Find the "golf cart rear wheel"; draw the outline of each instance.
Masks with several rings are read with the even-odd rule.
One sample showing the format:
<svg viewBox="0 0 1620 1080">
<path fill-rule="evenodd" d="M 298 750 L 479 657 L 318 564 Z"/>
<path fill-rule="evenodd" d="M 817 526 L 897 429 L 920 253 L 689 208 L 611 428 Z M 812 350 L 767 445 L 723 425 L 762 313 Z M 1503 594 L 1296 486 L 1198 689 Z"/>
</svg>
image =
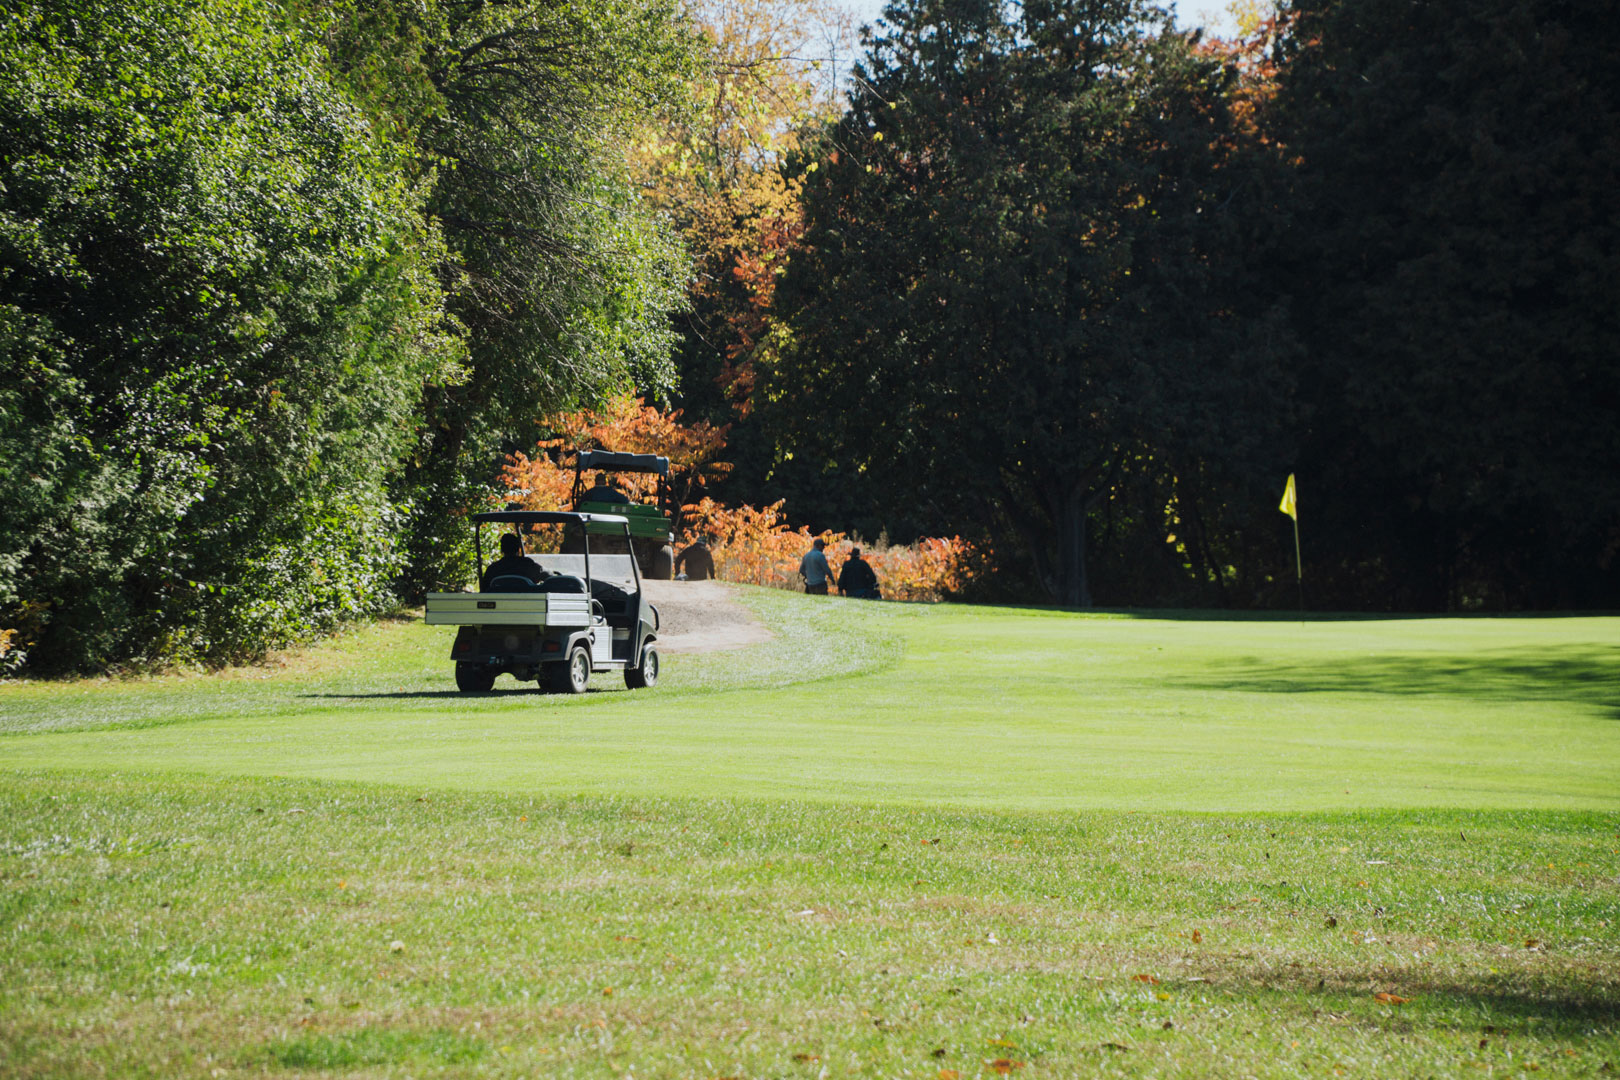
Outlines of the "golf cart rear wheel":
<svg viewBox="0 0 1620 1080">
<path fill-rule="evenodd" d="M 463 692 L 487 692 L 492 689 L 496 674 L 493 670 L 479 665 L 457 663 L 455 676 L 458 689 Z"/>
<path fill-rule="evenodd" d="M 575 645 L 565 661 L 551 666 L 547 673 L 548 687 L 554 693 L 582 694 L 586 691 L 590 674 L 590 658 L 587 649 L 582 645 Z"/>
<path fill-rule="evenodd" d="M 650 644 L 644 647 L 642 654 L 641 667 L 625 669 L 625 680 L 629 689 L 641 689 L 656 686 L 659 670 L 659 658 L 656 648 Z"/>
</svg>

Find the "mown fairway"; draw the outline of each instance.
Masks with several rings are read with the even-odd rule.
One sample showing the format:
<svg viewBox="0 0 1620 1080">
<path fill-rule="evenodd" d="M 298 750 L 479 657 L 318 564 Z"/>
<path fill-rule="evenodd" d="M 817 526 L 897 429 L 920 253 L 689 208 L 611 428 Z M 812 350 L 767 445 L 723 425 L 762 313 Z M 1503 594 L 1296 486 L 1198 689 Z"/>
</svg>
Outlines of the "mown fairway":
<svg viewBox="0 0 1620 1080">
<path fill-rule="evenodd" d="M 1610 619 L 1227 621 L 854 604 L 761 593 L 749 598 L 780 636 L 750 651 L 669 658 L 663 688 L 566 700 L 515 691 L 463 699 L 450 686 L 446 634 L 409 623 L 375 628 L 273 673 L 0 688 L 0 1062 L 6 1075 L 562 1075 L 727 1076 L 1222 1075 L 1595 1075 L 1620 1063 L 1620 624 Z"/>
</svg>

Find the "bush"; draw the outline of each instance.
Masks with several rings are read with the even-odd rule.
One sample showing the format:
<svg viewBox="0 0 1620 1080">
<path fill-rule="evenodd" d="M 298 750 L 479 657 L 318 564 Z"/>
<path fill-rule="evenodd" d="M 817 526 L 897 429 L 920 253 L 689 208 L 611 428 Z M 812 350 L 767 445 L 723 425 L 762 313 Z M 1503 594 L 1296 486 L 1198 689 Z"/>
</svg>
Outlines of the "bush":
<svg viewBox="0 0 1620 1080">
<path fill-rule="evenodd" d="M 244 658 L 384 607 L 395 557 L 385 484 L 409 449 L 425 383 L 450 375 L 461 353 L 444 320 L 436 271 L 445 253 L 400 165 L 406 150 L 390 142 L 331 84 L 315 34 L 289 31 L 281 6 L 264 0 L 44 0 L 0 12 L 0 286 L 0 521 L 0 624 L 20 631 L 30 669 L 44 673 L 181 659 L 213 663 Z"/>
</svg>

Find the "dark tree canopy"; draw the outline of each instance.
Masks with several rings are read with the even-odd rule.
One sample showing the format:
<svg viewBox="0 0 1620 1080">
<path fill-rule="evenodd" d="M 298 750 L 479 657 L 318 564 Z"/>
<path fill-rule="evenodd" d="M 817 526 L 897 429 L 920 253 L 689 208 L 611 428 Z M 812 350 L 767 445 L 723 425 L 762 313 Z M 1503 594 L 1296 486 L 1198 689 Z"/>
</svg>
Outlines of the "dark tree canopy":
<svg viewBox="0 0 1620 1080">
<path fill-rule="evenodd" d="M 1554 607 L 1620 603 L 1620 220 L 1614 209 L 1620 178 L 1620 28 L 1611 3 L 1532 0 L 1420 3 L 1409 0 L 1295 0 L 1285 44 L 1274 131 L 1298 159 L 1296 227 L 1279 253 L 1277 290 L 1292 295 L 1308 361 L 1300 374 L 1312 416 L 1298 470 L 1318 491 L 1308 523 L 1325 603 L 1371 608 Z"/>
<path fill-rule="evenodd" d="M 960 530 L 994 519 L 1016 530 L 1050 596 L 1067 604 L 1091 603 L 1086 550 L 1089 517 L 1129 471 L 1154 458 L 1162 468 L 1211 469 L 1241 487 L 1261 461 L 1278 458 L 1277 429 L 1286 414 L 1288 337 L 1272 301 L 1251 287 L 1240 253 L 1266 225 L 1264 159 L 1250 148 L 1229 107 L 1236 71 L 1220 57 L 1201 54 L 1155 10 L 1130 0 L 1081 0 L 1026 4 L 1016 23 L 999 4 L 970 0 L 893 3 L 872 39 L 846 118 L 828 137 L 806 190 L 808 232 L 777 296 L 790 329 L 782 360 L 768 373 L 766 410 L 787 432 L 781 469 L 807 461 L 929 528 Z"/>
</svg>

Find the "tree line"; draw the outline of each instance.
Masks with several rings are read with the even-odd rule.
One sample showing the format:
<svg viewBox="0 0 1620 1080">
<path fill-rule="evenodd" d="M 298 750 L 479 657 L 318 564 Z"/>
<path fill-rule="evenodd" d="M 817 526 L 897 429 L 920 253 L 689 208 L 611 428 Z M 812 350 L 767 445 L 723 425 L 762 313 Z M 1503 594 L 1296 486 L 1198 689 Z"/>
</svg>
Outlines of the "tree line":
<svg viewBox="0 0 1620 1080">
<path fill-rule="evenodd" d="M 733 482 L 770 486 L 813 523 L 909 536 L 964 534 L 996 550 L 995 592 L 1072 604 L 1291 607 L 1297 602 L 1291 524 L 1277 509 L 1286 475 L 1297 473 L 1307 603 L 1319 609 L 1448 611 L 1615 607 L 1620 601 L 1620 246 L 1611 193 L 1618 190 L 1616 24 L 1597 0 L 1295 0 L 1252 20 L 1240 41 L 1205 41 L 1138 0 L 895 0 L 867 33 L 846 109 L 784 166 L 802 189 L 792 248 L 772 286 L 771 327 L 751 354 L 755 392 L 738 426 L 762 432 Z"/>
<path fill-rule="evenodd" d="M 503 451 L 531 442 L 537 413 L 631 384 L 669 385 L 670 312 L 684 303 L 684 257 L 672 234 L 643 203 L 624 148 L 651 117 L 680 109 L 696 56 L 687 24 L 667 0 L 582 0 L 561 5 L 481 0 L 42 0 L 0 13 L 0 628 L 9 630 L 6 663 L 48 672 L 145 663 L 220 663 L 307 638 L 464 574 L 470 557 L 453 516 L 490 488 Z"/>
<path fill-rule="evenodd" d="M 1276 505 L 1285 475 L 1296 472 L 1311 606 L 1374 611 L 1612 607 L 1620 602 L 1620 374 L 1616 28 L 1600 0 L 1290 0 L 1232 41 L 1207 40 L 1141 0 L 895 0 L 863 35 L 852 73 L 846 25 L 816 0 L 677 5 L 673 0 L 151 0 L 38 0 L 0 13 L 0 629 L 9 632 L 0 665 L 44 672 L 246 658 L 463 580 L 471 566 L 458 515 L 488 496 L 503 460 L 548 435 L 535 419 L 635 389 L 728 429 L 734 468 L 712 493 L 738 503 L 779 500 L 797 523 L 873 536 L 964 535 L 990 556 L 986 594 L 1075 604 L 1282 607 L 1293 604 L 1292 541 Z"/>
</svg>

